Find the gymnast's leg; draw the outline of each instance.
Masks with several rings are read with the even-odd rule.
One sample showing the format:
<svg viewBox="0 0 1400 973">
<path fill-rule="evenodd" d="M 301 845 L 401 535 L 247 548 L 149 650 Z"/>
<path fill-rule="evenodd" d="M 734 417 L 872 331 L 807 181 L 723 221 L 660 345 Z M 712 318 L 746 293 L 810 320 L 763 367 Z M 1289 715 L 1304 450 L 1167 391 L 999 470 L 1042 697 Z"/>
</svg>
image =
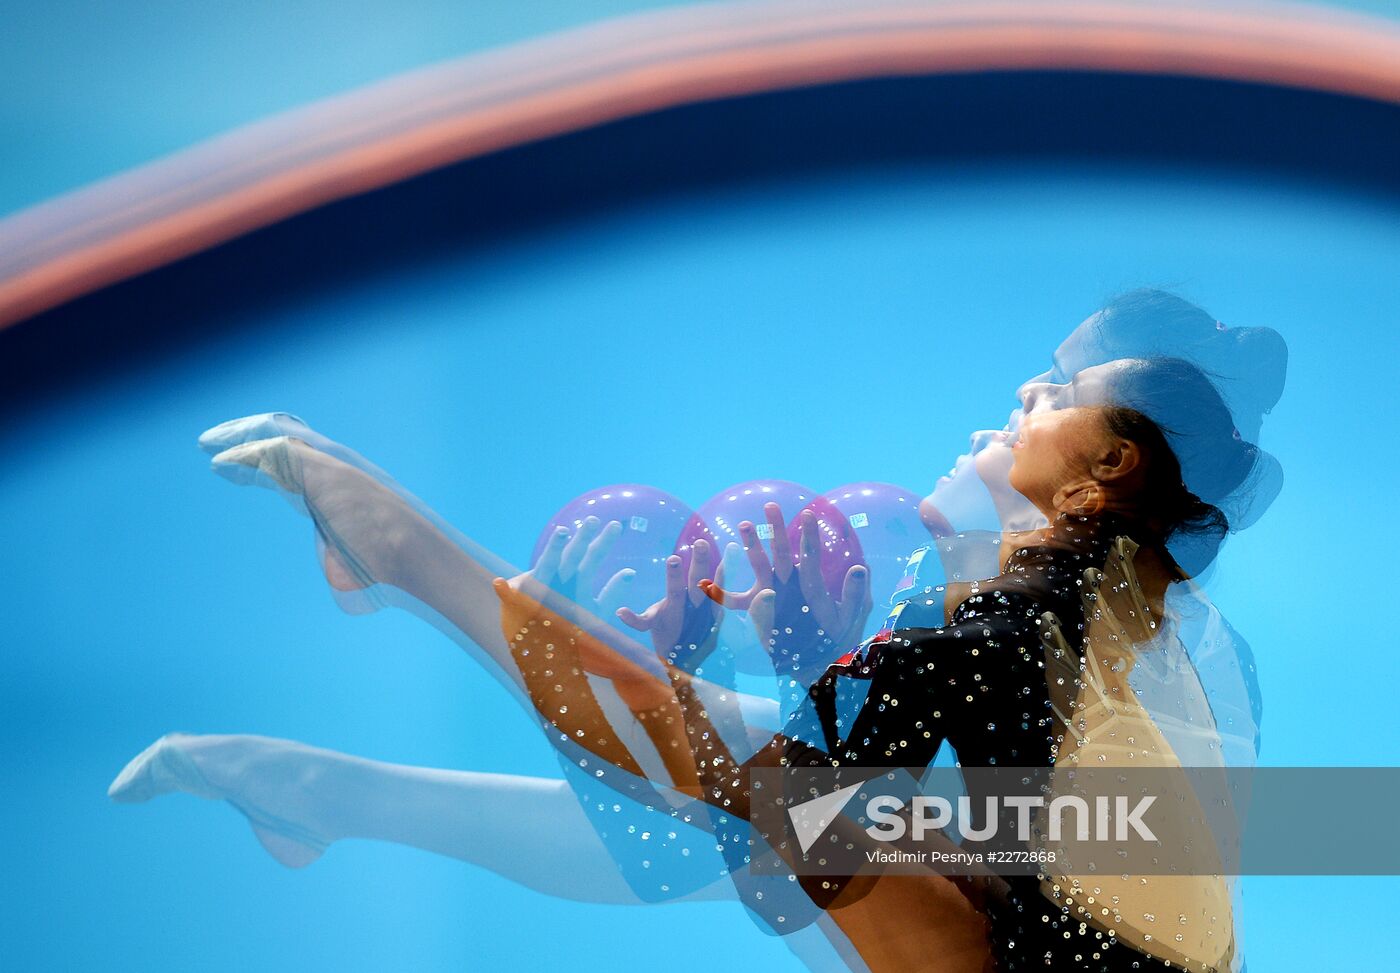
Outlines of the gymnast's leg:
<svg viewBox="0 0 1400 973">
<path fill-rule="evenodd" d="M 404 766 L 365 759 L 292 741 L 258 736 L 168 734 L 128 763 L 108 790 L 113 799 L 130 804 L 177 791 L 228 802 L 245 815 L 262 845 L 281 863 L 293 868 L 310 864 L 334 842 L 350 838 L 373 839 L 407 845 L 477 865 L 528 888 L 567 899 L 612 904 L 640 904 L 564 780 Z M 716 880 L 674 901 L 733 899 L 732 885 L 719 877 L 717 862 Z M 548 839 L 545 854 L 520 854 L 522 840 L 535 843 Z"/>
</svg>

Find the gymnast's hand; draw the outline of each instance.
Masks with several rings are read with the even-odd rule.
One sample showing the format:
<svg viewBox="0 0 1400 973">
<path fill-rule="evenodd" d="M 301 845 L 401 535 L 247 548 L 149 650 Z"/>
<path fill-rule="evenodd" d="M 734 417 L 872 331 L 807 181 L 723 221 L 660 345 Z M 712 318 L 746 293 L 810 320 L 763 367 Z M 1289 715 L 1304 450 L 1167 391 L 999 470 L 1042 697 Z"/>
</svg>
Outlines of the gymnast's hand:
<svg viewBox="0 0 1400 973">
<path fill-rule="evenodd" d="M 608 618 L 625 601 L 636 573 L 629 568 L 618 571 L 594 595 L 599 568 L 622 532 L 622 524 L 614 520 L 605 525 L 596 517 L 589 516 L 572 535 L 565 526 L 555 528 L 534 567 L 510 580 L 511 587 L 529 593 L 532 586 L 555 591 L 588 613 L 598 618 Z"/>
<path fill-rule="evenodd" d="M 819 528 L 813 511 L 805 510 L 801 513 L 799 551 L 794 558 L 780 506 L 771 502 L 765 505 L 764 514 L 771 531 L 772 558 L 765 552 L 752 522 L 744 521 L 738 527 L 756 581 L 747 592 L 729 592 L 713 581 L 701 581 L 701 587 L 715 602 L 737 610 L 747 610 L 759 637 L 772 658 L 776 673 L 800 679 L 817 674 L 842 653 L 853 648 L 872 607 L 867 568 L 862 564 L 852 566 L 846 573 L 839 599 L 829 593 L 821 573 Z"/>
<path fill-rule="evenodd" d="M 666 561 L 666 595 L 639 615 L 626 606 L 617 610 L 616 615 L 631 628 L 650 633 L 655 653 L 668 664 L 692 673 L 715 648 L 723 611 L 700 587 L 711 573 L 714 553 L 706 540 L 700 539 L 693 544 L 688 578 L 685 573 L 682 558 L 673 554 Z"/>
</svg>

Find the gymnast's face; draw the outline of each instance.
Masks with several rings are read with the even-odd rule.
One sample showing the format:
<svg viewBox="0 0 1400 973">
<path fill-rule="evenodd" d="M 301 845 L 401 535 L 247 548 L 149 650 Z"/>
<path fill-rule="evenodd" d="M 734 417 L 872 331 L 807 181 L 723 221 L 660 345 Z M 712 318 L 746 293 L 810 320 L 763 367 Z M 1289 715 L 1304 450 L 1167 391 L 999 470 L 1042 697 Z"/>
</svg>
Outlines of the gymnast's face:
<svg viewBox="0 0 1400 973">
<path fill-rule="evenodd" d="M 1050 367 L 1040 374 L 1028 380 L 1025 385 L 1036 383 L 1057 384 L 1067 383 L 1083 370 L 1108 362 L 1142 356 L 1143 350 L 1129 348 L 1125 342 L 1114 340 L 1114 330 L 1106 324 L 1107 318 L 1104 312 L 1100 311 L 1084 319 L 1052 354 Z"/>
<path fill-rule="evenodd" d="M 1084 368 L 1078 371 L 1067 381 L 1058 382 L 1045 380 L 1038 376 L 1026 382 L 1018 389 L 1017 396 L 1020 403 L 1018 426 L 1031 416 L 1067 409 L 1091 407 L 1110 404 L 1112 390 L 1122 374 L 1137 362 L 1130 359 L 1121 359 Z"/>
<path fill-rule="evenodd" d="M 1107 441 L 1107 430 L 1100 410 L 1090 406 L 1072 406 L 1058 409 L 1045 409 L 1026 416 L 1008 450 L 1012 458 L 1006 476 L 1007 484 L 1045 516 L 1052 516 L 1058 505 L 1058 498 L 1069 487 L 1090 479 L 1091 466 Z"/>
<path fill-rule="evenodd" d="M 1012 488 L 1008 479 L 1013 459 L 1012 448 L 1025 415 L 1106 403 L 1116 375 L 1131 363 L 1127 360 L 1107 360 L 1099 356 L 1113 353 L 1098 313 L 1085 320 L 1055 351 L 1051 368 L 1024 383 L 1017 392 L 1022 406 L 1012 412 L 1004 430 L 982 430 L 972 435 L 969 451 L 959 458 L 949 474 L 939 479 L 933 491 L 919 506 L 926 523 L 937 534 L 955 529 L 1028 529 L 1044 522 L 1040 513 L 1022 494 Z"/>
<path fill-rule="evenodd" d="M 1081 419 L 1062 431 L 1058 422 L 1052 427 L 1041 425 L 1043 421 L 1064 412 L 1093 412 L 1093 407 L 1109 404 L 1114 384 L 1123 371 L 1135 363 L 1130 360 L 1119 360 L 1083 368 L 1067 381 L 1051 383 L 1038 376 L 1022 385 L 1018 391 L 1021 407 L 1012 417 L 1014 432 L 1004 432 L 990 438 L 974 459 L 975 469 L 995 504 L 1001 526 L 1005 529 L 1027 529 L 1040 523 L 1044 497 L 1036 492 L 1052 474 L 1050 451 L 1062 448 L 1066 461 L 1077 455 L 1077 450 L 1087 442 L 1085 435 L 1089 428 Z M 1025 430 L 1034 422 L 1044 431 L 1054 428 L 1056 433 L 1040 437 L 1036 456 L 1028 467 L 1018 448 Z M 1017 482 L 1012 479 L 1013 465 L 1019 462 L 1023 476 L 1030 470 L 1030 478 Z M 1025 488 L 1029 484 L 1034 495 L 1028 495 Z"/>
</svg>

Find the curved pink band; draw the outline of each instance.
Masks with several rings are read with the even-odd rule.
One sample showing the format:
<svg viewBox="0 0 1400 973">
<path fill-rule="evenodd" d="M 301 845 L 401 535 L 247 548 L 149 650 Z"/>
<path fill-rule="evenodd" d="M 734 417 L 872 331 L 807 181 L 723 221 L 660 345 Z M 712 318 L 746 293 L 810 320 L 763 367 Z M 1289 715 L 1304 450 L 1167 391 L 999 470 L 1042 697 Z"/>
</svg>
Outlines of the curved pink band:
<svg viewBox="0 0 1400 973">
<path fill-rule="evenodd" d="M 611 21 L 429 67 L 261 121 L 0 221 L 0 327 L 320 205 L 495 150 L 681 104 L 722 97 L 865 78 L 978 71 L 1055 69 L 1167 74 L 1268 83 L 1400 103 L 1400 28 L 1390 22 L 1277 2 L 1223 6 L 1198 0 L 1084 0 L 956 0 L 916 3 L 887 0 L 763 0 L 682 8 Z"/>
</svg>

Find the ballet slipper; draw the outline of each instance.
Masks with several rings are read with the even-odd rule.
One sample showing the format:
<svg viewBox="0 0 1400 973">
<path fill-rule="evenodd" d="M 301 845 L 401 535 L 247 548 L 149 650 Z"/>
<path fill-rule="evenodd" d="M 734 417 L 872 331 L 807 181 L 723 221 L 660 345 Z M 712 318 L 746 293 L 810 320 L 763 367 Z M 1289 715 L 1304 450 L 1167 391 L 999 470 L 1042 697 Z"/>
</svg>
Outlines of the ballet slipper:
<svg viewBox="0 0 1400 973">
<path fill-rule="evenodd" d="M 209 429 L 200 438 L 200 448 L 213 453 L 212 470 L 235 484 L 271 487 L 297 510 L 313 519 L 321 542 L 320 565 L 333 590 L 349 594 L 379 584 L 397 585 L 402 570 L 413 570 L 409 563 L 422 543 L 457 545 L 472 558 L 507 570 L 509 566 L 454 530 L 398 484 L 386 472 L 353 451 L 315 432 L 297 417 L 288 413 L 269 413 L 227 421 Z M 356 613 L 382 606 L 360 601 L 357 593 L 350 604 L 341 599 L 342 606 Z"/>
<path fill-rule="evenodd" d="M 218 454 L 234 446 L 253 441 L 288 436 L 302 439 L 318 449 L 323 449 L 332 442 L 317 433 L 300 418 L 290 413 L 282 412 L 271 412 L 233 419 L 218 424 L 203 432 L 198 439 L 199 448 L 210 455 Z"/>
<path fill-rule="evenodd" d="M 287 493 L 300 496 L 305 492 L 299 450 L 304 441 L 286 435 L 265 439 L 248 441 L 225 449 L 214 456 L 210 465 L 215 473 L 241 486 L 254 485 L 271 486 Z"/>
<path fill-rule="evenodd" d="M 108 796 L 119 803 L 141 803 L 169 793 L 187 793 L 206 800 L 225 800 L 246 818 L 256 838 L 266 851 L 285 867 L 303 868 L 321 856 L 329 845 L 330 840 L 253 805 L 233 789 L 217 786 L 192 755 L 190 746 L 210 739 L 182 733 L 164 735 L 127 764 L 108 787 Z M 228 766 L 213 771 L 216 779 L 226 774 L 236 781 L 246 777 L 245 753 L 239 750 Z M 203 760 L 208 763 L 218 751 L 205 747 Z"/>
<path fill-rule="evenodd" d="M 192 738 L 189 734 L 173 733 L 162 737 L 130 761 L 110 784 L 107 793 L 110 798 L 121 803 L 133 803 L 144 802 L 166 793 L 183 792 L 207 799 L 221 799 L 226 796 L 223 792 L 212 786 L 179 743 Z"/>
<path fill-rule="evenodd" d="M 375 580 L 353 554 L 337 539 L 333 530 L 306 493 L 302 451 L 312 449 L 304 440 L 287 435 L 237 444 L 220 452 L 211 461 L 214 472 L 236 484 L 268 487 L 282 494 L 301 512 L 308 514 L 316 526 L 318 560 L 326 580 L 337 592 L 354 592 L 373 586 Z"/>
<path fill-rule="evenodd" d="M 286 437 L 303 442 L 317 452 L 323 453 L 360 470 L 403 495 L 408 496 L 387 472 L 353 450 L 318 432 L 298 416 L 285 412 L 271 412 L 229 420 L 210 428 L 200 435 L 198 445 L 206 453 L 216 456 L 234 447 L 262 440 L 271 440 Z"/>
</svg>

